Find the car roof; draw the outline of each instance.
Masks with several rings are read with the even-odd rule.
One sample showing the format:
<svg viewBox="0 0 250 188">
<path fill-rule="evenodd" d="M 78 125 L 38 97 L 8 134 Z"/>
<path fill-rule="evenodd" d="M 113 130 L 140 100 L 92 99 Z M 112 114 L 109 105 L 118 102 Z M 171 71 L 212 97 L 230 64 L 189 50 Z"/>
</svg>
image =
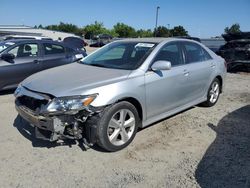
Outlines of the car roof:
<svg viewBox="0 0 250 188">
<path fill-rule="evenodd" d="M 51 39 L 51 38 L 44 36 L 40 36 L 26 35 L 6 35 L 3 37 L 9 38 L 7 37 L 20 38 L 24 38 L 28 37 L 26 38 L 37 39 L 45 39 L 43 38 L 47 39 Z"/>
<path fill-rule="evenodd" d="M 31 43 L 45 43 L 61 45 L 61 46 L 75 50 L 76 49 L 72 47 L 66 43 L 57 41 L 48 40 L 32 39 L 10 39 L 12 40 L 0 41 L 0 43 L 5 43 L 10 42 L 11 44 L 11 42 L 15 44 L 16 46 L 16 44 Z"/>
<path fill-rule="evenodd" d="M 3 42 L 12 42 L 16 44 L 20 43 L 24 43 L 29 42 L 27 43 L 38 42 L 44 42 L 48 43 L 57 44 L 65 45 L 64 43 L 56 41 L 48 40 L 44 39 L 40 40 L 42 39 L 9 39 L 11 40 L 0 41 Z"/>
<path fill-rule="evenodd" d="M 154 38 L 131 38 L 118 40 L 118 41 L 127 42 L 143 42 L 156 43 L 160 43 L 164 41 L 166 42 L 175 41 L 187 41 L 197 43 L 196 41 L 184 38 L 179 38 L 171 37 L 167 38 L 161 37 L 156 37 Z"/>
</svg>

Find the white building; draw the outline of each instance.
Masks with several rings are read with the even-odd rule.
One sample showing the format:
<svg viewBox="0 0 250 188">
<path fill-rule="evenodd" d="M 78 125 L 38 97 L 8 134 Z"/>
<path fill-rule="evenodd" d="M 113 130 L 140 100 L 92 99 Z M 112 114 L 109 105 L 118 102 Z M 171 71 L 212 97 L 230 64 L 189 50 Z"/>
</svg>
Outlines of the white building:
<svg viewBox="0 0 250 188">
<path fill-rule="evenodd" d="M 35 28 L 27 26 L 21 25 L 0 25 L 0 37 L 6 35 L 17 35 L 34 36 L 42 36 L 52 38 L 53 40 L 57 40 L 61 39 L 62 40 L 66 37 L 74 36 L 75 37 L 79 37 L 71 33 L 62 32 L 44 29 Z"/>
</svg>

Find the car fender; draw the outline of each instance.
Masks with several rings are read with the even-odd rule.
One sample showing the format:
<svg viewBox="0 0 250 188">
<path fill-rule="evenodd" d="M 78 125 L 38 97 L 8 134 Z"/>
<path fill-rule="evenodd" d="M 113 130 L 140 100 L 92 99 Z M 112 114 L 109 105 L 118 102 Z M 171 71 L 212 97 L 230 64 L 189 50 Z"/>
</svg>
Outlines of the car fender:
<svg viewBox="0 0 250 188">
<path fill-rule="evenodd" d="M 99 107 L 106 106 L 113 104 L 121 100 L 123 100 L 127 98 L 132 98 L 138 101 L 141 105 L 142 109 L 145 109 L 145 90 L 144 79 L 144 75 L 143 75 L 135 77 L 124 80 L 117 83 L 114 83 L 103 86 L 88 90 L 82 93 L 82 95 L 98 94 L 98 95 L 95 100 L 91 103 L 91 106 L 95 107 Z M 145 115 L 146 110 L 143 110 L 143 117 L 146 117 L 146 113 Z"/>
</svg>

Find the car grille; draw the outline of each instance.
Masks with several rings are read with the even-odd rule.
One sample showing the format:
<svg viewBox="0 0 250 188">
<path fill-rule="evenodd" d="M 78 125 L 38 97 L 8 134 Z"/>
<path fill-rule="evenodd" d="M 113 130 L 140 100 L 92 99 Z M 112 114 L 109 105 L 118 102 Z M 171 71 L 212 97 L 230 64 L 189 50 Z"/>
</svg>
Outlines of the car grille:
<svg viewBox="0 0 250 188">
<path fill-rule="evenodd" d="M 45 99 L 44 100 L 36 99 L 32 97 L 28 96 L 20 96 L 22 97 L 18 97 L 17 99 L 20 104 L 28 108 L 33 111 L 37 111 L 36 110 L 41 108 L 43 104 L 44 105 L 48 104 L 49 101 Z"/>
</svg>

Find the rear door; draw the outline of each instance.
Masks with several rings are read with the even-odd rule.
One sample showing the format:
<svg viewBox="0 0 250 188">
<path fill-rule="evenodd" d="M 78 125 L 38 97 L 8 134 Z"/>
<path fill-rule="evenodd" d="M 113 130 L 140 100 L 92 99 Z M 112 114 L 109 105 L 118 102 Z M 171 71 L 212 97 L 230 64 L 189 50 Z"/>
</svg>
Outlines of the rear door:
<svg viewBox="0 0 250 188">
<path fill-rule="evenodd" d="M 39 62 L 40 58 L 39 46 L 37 42 L 33 42 L 29 43 L 25 43 L 19 44 L 8 50 L 4 53 L 10 53 L 14 55 L 16 57 L 10 62 L 2 62 L 0 70 L 0 78 L 2 87 L 11 88 L 16 86 L 23 80 L 27 77 L 39 71 L 40 70 L 40 66 Z"/>
<path fill-rule="evenodd" d="M 71 54 L 67 53 L 66 48 L 62 45 L 56 43 L 44 42 L 42 44 L 42 50 L 43 54 L 42 61 L 42 68 L 43 70 L 51 68 L 58 66 L 64 65 L 72 62 L 73 61 L 72 56 Z"/>
<path fill-rule="evenodd" d="M 187 84 L 186 97 L 187 103 L 190 102 L 194 101 L 203 97 L 207 94 L 207 91 L 211 81 L 215 67 L 215 62 L 205 49 L 198 44 L 193 42 L 181 42 L 185 56 L 185 69 L 189 75 Z"/>
</svg>

